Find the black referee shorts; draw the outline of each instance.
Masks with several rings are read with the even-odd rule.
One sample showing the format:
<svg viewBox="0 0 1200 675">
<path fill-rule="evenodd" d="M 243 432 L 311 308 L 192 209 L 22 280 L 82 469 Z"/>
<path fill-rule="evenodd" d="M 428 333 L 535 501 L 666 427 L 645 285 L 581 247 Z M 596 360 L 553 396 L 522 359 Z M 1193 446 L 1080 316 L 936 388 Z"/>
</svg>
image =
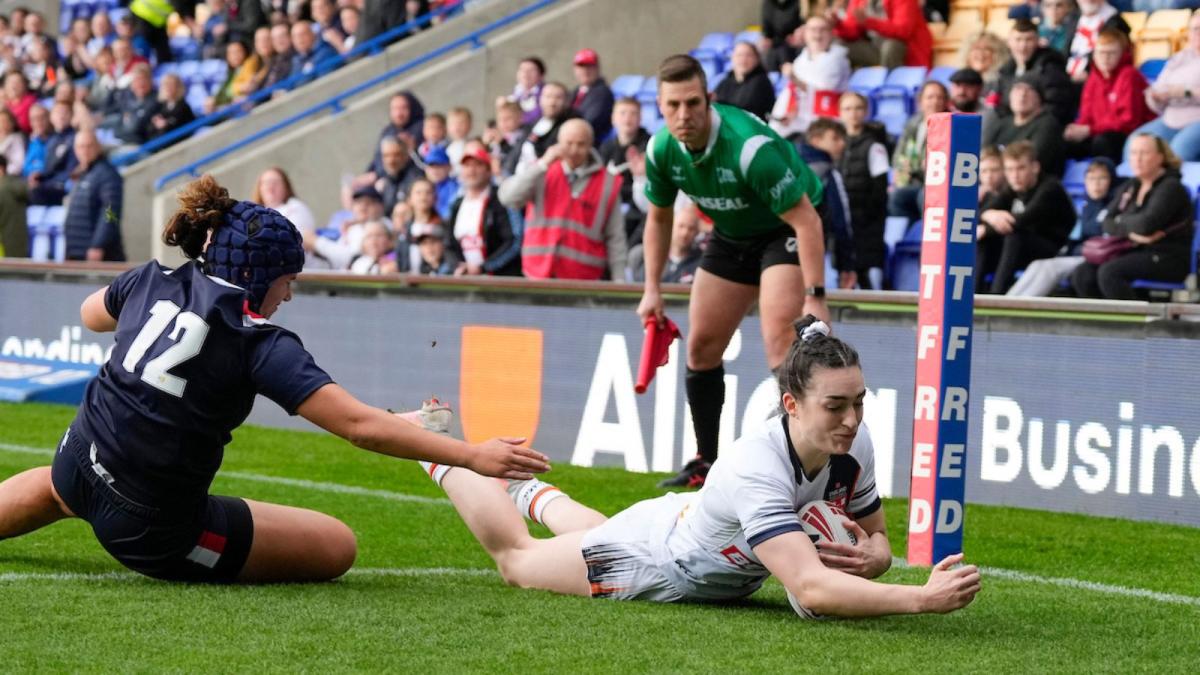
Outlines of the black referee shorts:
<svg viewBox="0 0 1200 675">
<path fill-rule="evenodd" d="M 99 542 L 112 557 L 131 570 L 153 578 L 174 581 L 226 583 L 235 581 L 247 560 L 253 538 L 253 522 L 249 506 L 241 499 L 213 495 L 183 508 L 164 509 L 139 503 L 118 492 L 119 482 L 109 484 L 110 475 L 90 459 L 90 444 L 72 425 L 60 446 L 52 465 L 52 481 L 58 494 L 73 513 L 90 524 Z"/>
<path fill-rule="evenodd" d="M 782 228 L 774 232 L 744 240 L 736 240 L 725 237 L 714 230 L 702 256 L 699 267 L 718 277 L 737 283 L 757 286 L 760 282 L 761 272 L 770 266 L 783 264 L 798 265 L 797 243 L 794 231 L 789 228 Z"/>
</svg>

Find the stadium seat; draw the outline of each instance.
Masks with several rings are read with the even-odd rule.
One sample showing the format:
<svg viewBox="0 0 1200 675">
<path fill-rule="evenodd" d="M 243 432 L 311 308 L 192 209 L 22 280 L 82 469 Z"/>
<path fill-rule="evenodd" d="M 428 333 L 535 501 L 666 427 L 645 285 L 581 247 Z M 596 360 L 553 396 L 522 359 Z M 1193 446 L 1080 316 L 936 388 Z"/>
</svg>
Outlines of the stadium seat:
<svg viewBox="0 0 1200 675">
<path fill-rule="evenodd" d="M 643 75 L 629 74 L 623 74 L 614 79 L 610 86 L 614 96 L 618 98 L 625 97 L 636 97 L 642 86 L 645 79 Z"/>
<path fill-rule="evenodd" d="M 1178 283 L 1144 280 L 1135 280 L 1132 285 L 1134 288 L 1147 290 L 1168 291 L 1181 290 L 1187 287 L 1186 281 Z M 1191 255 L 1190 276 L 1195 276 L 1197 272 L 1197 262 L 1200 257 L 1200 227 L 1195 228 L 1191 250 Z"/>
<path fill-rule="evenodd" d="M 177 73 L 182 80 L 184 85 L 189 87 L 199 82 L 203 79 L 200 72 L 201 66 L 200 62 L 196 61 L 187 61 L 179 63 Z"/>
<path fill-rule="evenodd" d="M 888 134 L 894 137 L 898 137 L 903 133 L 904 127 L 910 116 L 902 111 L 897 111 L 874 116 L 874 120 L 883 124 Z"/>
<path fill-rule="evenodd" d="M 990 21 L 987 25 L 987 30 L 1001 38 L 1006 39 L 1015 24 L 1015 19 L 1004 18 L 996 21 Z"/>
<path fill-rule="evenodd" d="M 882 116 L 901 109 L 907 114 L 912 114 L 914 107 L 914 100 L 916 93 L 924 82 L 928 71 L 922 66 L 906 66 L 894 69 L 888 74 L 884 84 L 875 90 L 874 94 L 877 116 Z"/>
<path fill-rule="evenodd" d="M 317 229 L 317 235 L 322 238 L 337 241 L 340 237 L 341 233 L 339 228 L 333 227 L 328 227 L 324 228 Z"/>
<path fill-rule="evenodd" d="M 861 68 L 853 73 L 850 78 L 848 85 L 850 90 L 855 91 L 871 99 L 876 89 L 883 85 L 887 77 L 887 70 L 880 66 Z"/>
<path fill-rule="evenodd" d="M 1067 160 L 1062 179 L 1063 186 L 1072 197 L 1085 194 L 1084 180 L 1090 160 L 1083 160 L 1077 161 Z"/>
<path fill-rule="evenodd" d="M 657 122 L 660 118 L 658 109 L 656 105 L 642 105 L 640 114 L 641 118 L 641 126 L 649 131 L 650 125 Z"/>
<path fill-rule="evenodd" d="M 203 111 L 206 102 L 209 97 L 208 88 L 203 84 L 198 82 L 188 87 L 187 93 L 185 99 L 186 103 L 195 111 Z"/>
<path fill-rule="evenodd" d="M 189 36 L 173 36 L 170 40 L 170 48 L 176 61 L 193 61 L 199 58 L 200 54 L 200 46 L 194 39 Z"/>
<path fill-rule="evenodd" d="M 692 54 L 700 64 L 705 73 L 706 80 L 711 83 L 714 79 L 724 71 L 722 60 L 714 56 L 709 56 L 702 52 L 700 55 Z M 715 85 L 710 85 L 710 89 L 715 88 Z"/>
<path fill-rule="evenodd" d="M 929 22 L 928 25 L 932 38 L 936 41 L 942 39 L 946 33 L 947 25 L 945 22 Z"/>
<path fill-rule="evenodd" d="M 917 242 L 901 242 L 897 244 L 891 257 L 891 286 L 894 290 L 915 292 L 920 290 L 920 260 L 921 244 Z"/>
<path fill-rule="evenodd" d="M 744 30 L 736 35 L 734 40 L 735 44 L 738 42 L 749 42 L 757 47 L 758 44 L 762 37 L 761 31 L 755 30 Z"/>
<path fill-rule="evenodd" d="M 1153 83 L 1161 72 L 1166 63 L 1166 59 L 1148 59 L 1139 66 L 1139 70 L 1149 83 Z"/>
<path fill-rule="evenodd" d="M 889 248 L 893 248 L 898 243 L 903 240 L 910 227 L 910 223 L 907 217 L 901 216 L 890 216 L 885 219 L 884 242 Z"/>
<path fill-rule="evenodd" d="M 1128 162 L 1129 161 L 1124 161 L 1117 165 L 1116 170 L 1116 176 L 1123 178 L 1127 178 L 1132 176 L 1132 170 Z"/>
<path fill-rule="evenodd" d="M 1181 169 L 1183 184 L 1189 189 L 1193 197 L 1200 196 L 1200 161 L 1184 162 Z"/>
<path fill-rule="evenodd" d="M 728 70 L 717 74 L 714 78 L 709 79 L 708 84 L 710 91 L 715 91 L 716 88 L 729 74 Z"/>
<path fill-rule="evenodd" d="M 1130 35 L 1136 37 L 1145 26 L 1148 17 L 1148 13 L 1144 11 L 1136 12 L 1123 12 L 1121 15 L 1122 19 L 1130 26 Z"/>
<path fill-rule="evenodd" d="M 983 23 L 986 18 L 986 14 L 989 4 L 989 0 L 951 0 L 951 24 L 955 23 L 953 19 L 959 16 L 969 17 L 973 23 Z"/>
<path fill-rule="evenodd" d="M 950 78 L 958 69 L 957 67 L 945 65 L 934 67 L 928 74 L 927 79 L 940 82 L 948 88 L 950 85 Z"/>
<path fill-rule="evenodd" d="M 697 47 L 698 50 L 706 50 L 714 52 L 719 55 L 723 55 L 732 50 L 735 41 L 733 33 L 723 32 L 714 32 L 706 35 L 701 39 Z"/>
<path fill-rule="evenodd" d="M 210 85 L 221 84 L 226 77 L 229 68 L 223 59 L 209 59 L 201 62 L 199 72 L 204 81 Z"/>
</svg>

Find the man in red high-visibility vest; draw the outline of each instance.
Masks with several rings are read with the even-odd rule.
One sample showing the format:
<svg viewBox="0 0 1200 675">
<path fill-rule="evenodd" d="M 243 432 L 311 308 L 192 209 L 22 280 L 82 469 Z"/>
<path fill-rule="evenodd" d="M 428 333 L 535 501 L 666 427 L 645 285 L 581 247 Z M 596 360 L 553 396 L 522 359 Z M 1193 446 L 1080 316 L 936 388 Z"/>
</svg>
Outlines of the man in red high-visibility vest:
<svg viewBox="0 0 1200 675">
<path fill-rule="evenodd" d="M 522 249 L 522 270 L 526 277 L 588 280 L 611 279 L 624 282 L 627 250 L 620 201 L 621 175 L 608 172 L 593 147 L 593 131 L 585 120 L 575 119 L 564 123 L 559 132 L 558 141 L 537 162 L 527 165 L 499 186 L 499 199 L 506 207 L 526 210 Z"/>
</svg>

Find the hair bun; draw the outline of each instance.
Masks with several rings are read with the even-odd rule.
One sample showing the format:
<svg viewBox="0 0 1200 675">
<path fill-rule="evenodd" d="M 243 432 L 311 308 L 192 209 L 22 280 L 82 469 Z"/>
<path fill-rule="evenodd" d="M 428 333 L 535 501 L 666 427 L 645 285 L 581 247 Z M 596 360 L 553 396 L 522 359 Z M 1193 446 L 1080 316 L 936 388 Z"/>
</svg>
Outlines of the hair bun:
<svg viewBox="0 0 1200 675">
<path fill-rule="evenodd" d="M 799 337 L 803 342 L 808 343 L 813 341 L 821 337 L 829 337 L 831 333 L 830 327 L 823 321 L 818 320 L 802 328 L 800 332 Z"/>
</svg>

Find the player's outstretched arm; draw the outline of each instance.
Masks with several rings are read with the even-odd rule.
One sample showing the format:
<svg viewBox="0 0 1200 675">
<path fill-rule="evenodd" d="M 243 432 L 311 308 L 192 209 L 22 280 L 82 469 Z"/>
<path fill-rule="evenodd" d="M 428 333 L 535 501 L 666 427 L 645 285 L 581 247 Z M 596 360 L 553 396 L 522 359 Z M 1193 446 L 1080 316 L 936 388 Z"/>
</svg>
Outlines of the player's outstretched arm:
<svg viewBox="0 0 1200 675">
<path fill-rule="evenodd" d="M 107 286 L 96 291 L 87 297 L 81 305 L 80 312 L 82 324 L 90 330 L 96 332 L 110 332 L 115 330 L 117 326 L 117 321 L 107 310 L 104 300 L 108 288 Z"/>
<path fill-rule="evenodd" d="M 436 463 L 468 468 L 482 475 L 523 480 L 549 470 L 548 458 L 534 450 L 517 445 L 525 440 L 516 438 L 493 439 L 479 444 L 470 444 L 421 429 L 395 415 L 361 402 L 340 386 L 332 383 L 319 388 L 298 407 L 297 412 L 307 420 L 363 449 L 399 458 L 430 461 Z"/>
<path fill-rule="evenodd" d="M 964 558 L 961 554 L 946 558 L 934 567 L 926 584 L 922 586 L 883 584 L 827 568 L 821 562 L 815 547 L 804 533 L 797 531 L 779 535 L 761 543 L 753 550 L 771 573 L 778 577 L 800 604 L 818 614 L 834 616 L 855 617 L 923 613 L 948 613 L 968 605 L 980 589 L 980 573 L 974 565 L 950 569 Z"/>
</svg>

